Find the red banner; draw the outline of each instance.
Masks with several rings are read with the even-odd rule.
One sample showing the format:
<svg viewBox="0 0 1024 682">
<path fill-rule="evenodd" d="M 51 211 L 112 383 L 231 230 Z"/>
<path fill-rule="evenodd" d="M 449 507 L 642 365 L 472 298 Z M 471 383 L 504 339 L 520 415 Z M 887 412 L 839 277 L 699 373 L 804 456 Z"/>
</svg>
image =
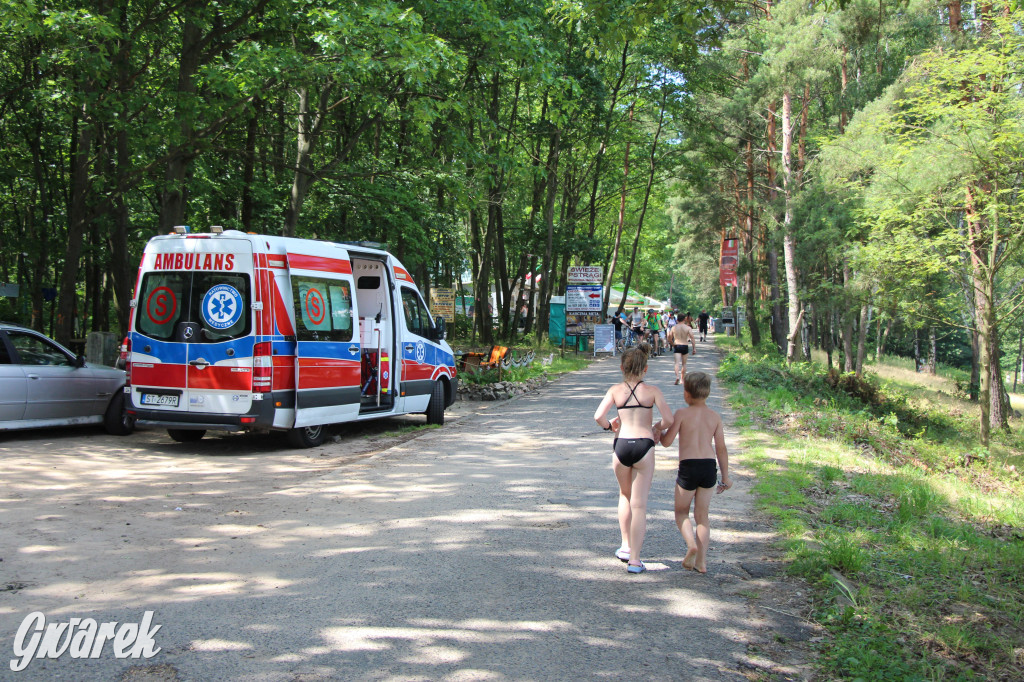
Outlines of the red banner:
<svg viewBox="0 0 1024 682">
<path fill-rule="evenodd" d="M 737 287 L 738 283 L 737 275 L 738 255 L 739 247 L 737 239 L 726 238 L 722 240 L 721 246 L 720 265 L 720 285 L 724 287 L 728 286 Z"/>
</svg>

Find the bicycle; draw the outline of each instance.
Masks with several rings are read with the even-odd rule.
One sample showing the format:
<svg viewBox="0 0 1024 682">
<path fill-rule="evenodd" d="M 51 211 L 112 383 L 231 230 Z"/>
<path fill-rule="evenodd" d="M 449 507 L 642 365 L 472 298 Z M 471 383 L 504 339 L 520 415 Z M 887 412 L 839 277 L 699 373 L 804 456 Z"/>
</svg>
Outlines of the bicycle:
<svg viewBox="0 0 1024 682">
<path fill-rule="evenodd" d="M 639 344 L 641 337 L 634 329 L 631 325 L 624 332 L 622 342 L 622 350 L 624 350 L 635 346 Z"/>
</svg>

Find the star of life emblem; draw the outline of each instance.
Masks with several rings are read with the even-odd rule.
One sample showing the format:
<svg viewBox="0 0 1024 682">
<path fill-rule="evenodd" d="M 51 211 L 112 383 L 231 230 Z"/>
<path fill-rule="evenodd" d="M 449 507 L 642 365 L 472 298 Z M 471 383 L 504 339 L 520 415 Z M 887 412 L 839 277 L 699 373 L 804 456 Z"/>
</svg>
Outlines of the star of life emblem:
<svg viewBox="0 0 1024 682">
<path fill-rule="evenodd" d="M 219 330 L 228 329 L 237 323 L 241 317 L 242 311 L 242 295 L 235 287 L 225 284 L 212 287 L 205 295 L 202 302 L 202 312 L 205 322 L 211 327 Z"/>
</svg>

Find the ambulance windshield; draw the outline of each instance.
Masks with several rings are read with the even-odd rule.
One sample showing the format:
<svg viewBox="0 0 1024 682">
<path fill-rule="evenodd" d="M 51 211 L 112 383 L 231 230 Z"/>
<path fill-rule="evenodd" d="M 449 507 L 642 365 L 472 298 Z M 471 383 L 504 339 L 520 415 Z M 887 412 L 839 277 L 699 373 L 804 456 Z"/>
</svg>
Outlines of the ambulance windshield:
<svg viewBox="0 0 1024 682">
<path fill-rule="evenodd" d="M 251 318 L 249 300 L 249 275 L 242 273 L 167 271 L 153 271 L 145 274 L 142 280 L 136 314 L 135 331 L 157 340 L 196 343 L 213 343 L 226 341 L 248 335 L 251 327 Z"/>
</svg>

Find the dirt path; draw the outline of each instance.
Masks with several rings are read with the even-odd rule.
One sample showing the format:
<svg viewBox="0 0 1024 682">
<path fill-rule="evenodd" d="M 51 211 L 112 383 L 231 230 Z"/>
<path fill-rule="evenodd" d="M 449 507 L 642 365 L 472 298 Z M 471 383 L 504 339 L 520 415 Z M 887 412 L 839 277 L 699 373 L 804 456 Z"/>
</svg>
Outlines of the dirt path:
<svg viewBox="0 0 1024 682">
<path fill-rule="evenodd" d="M 768 672 L 784 677 L 801 677 L 799 642 L 811 634 L 798 618 L 784 613 L 798 586 L 776 578 L 769 533 L 753 511 L 741 452 L 733 448 L 736 488 L 712 502 L 713 545 L 707 577 L 680 568 L 684 546 L 672 519 L 675 450 L 659 449 L 645 551 L 651 571 L 632 577 L 612 555 L 618 540 L 615 485 L 610 469 L 610 439 L 590 419 L 600 395 L 618 376 L 618 360 L 606 359 L 532 394 L 505 403 L 459 406 L 460 419 L 392 447 L 384 435 L 423 418 L 409 417 L 314 451 L 285 451 L 272 438 L 217 439 L 189 445 L 169 444 L 159 432 L 119 440 L 83 432 L 8 436 L 0 442 L 3 490 L 0 494 L 0 607 L 0 647 L 10 656 L 14 633 L 27 613 L 40 610 L 52 621 L 90 617 L 100 621 L 139 621 L 144 610 L 153 610 L 161 652 L 147 661 L 118 660 L 109 654 L 94 660 L 37 660 L 17 676 L 0 664 L 0 679 L 297 680 L 362 679 L 525 680 L 635 676 L 659 679 L 742 679 Z M 681 387 L 672 387 L 671 358 L 653 359 L 650 380 L 664 388 L 673 407 L 683 404 Z M 701 352 L 690 367 L 714 371 L 717 355 Z"/>
</svg>

